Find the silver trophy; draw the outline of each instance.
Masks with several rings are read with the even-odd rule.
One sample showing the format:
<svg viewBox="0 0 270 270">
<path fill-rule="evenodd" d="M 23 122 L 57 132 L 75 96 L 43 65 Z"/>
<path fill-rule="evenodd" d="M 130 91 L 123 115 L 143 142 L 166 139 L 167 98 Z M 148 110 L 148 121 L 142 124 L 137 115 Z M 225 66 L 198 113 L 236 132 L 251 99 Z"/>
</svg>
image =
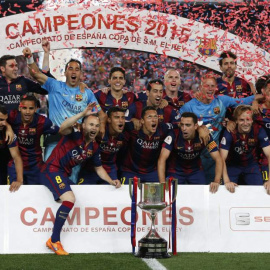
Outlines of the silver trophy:
<svg viewBox="0 0 270 270">
<path fill-rule="evenodd" d="M 168 253 L 167 241 L 158 234 L 155 227 L 155 221 L 157 212 L 162 211 L 170 205 L 170 203 L 166 203 L 166 185 L 168 187 L 168 181 L 165 183 L 151 183 L 149 182 L 145 183 L 141 183 L 139 178 L 138 181 L 138 187 L 140 191 L 140 200 L 137 206 L 146 212 L 150 213 L 151 222 L 151 226 L 150 230 L 143 238 L 138 241 L 138 251 L 136 255 L 137 257 L 148 258 L 167 258 L 171 256 Z M 171 204 L 176 200 L 177 190 L 177 179 L 173 179 L 172 182 L 175 187 L 175 191 L 174 198 L 172 198 Z M 132 199 L 132 188 L 133 178 L 129 178 L 129 186 L 130 196 Z"/>
</svg>

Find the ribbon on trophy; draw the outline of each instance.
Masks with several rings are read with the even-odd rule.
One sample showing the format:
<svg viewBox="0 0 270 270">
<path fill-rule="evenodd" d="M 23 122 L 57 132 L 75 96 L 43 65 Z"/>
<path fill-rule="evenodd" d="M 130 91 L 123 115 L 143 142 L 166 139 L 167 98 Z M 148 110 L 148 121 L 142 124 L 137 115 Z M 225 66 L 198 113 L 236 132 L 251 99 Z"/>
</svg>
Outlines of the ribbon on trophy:
<svg viewBox="0 0 270 270">
<path fill-rule="evenodd" d="M 137 205 L 137 192 L 138 182 L 138 178 L 135 176 L 133 179 L 133 193 L 132 197 L 131 214 L 131 236 L 132 252 L 135 253 L 136 239 L 136 223 Z"/>
<path fill-rule="evenodd" d="M 172 251 L 173 255 L 175 255 L 177 254 L 176 241 L 176 200 L 175 195 L 176 190 L 175 189 L 175 185 L 172 185 L 173 177 L 169 177 L 168 185 L 169 193 L 169 201 L 170 205 L 172 204 L 172 206 L 170 206 L 171 226 L 172 238 Z M 174 194 L 171 194 L 171 185 L 172 187 L 172 193 Z M 172 198 L 175 198 L 175 200 L 172 202 Z M 170 245 L 170 240 L 169 241 L 169 247 Z M 170 237 L 168 238 L 170 239 Z"/>
</svg>

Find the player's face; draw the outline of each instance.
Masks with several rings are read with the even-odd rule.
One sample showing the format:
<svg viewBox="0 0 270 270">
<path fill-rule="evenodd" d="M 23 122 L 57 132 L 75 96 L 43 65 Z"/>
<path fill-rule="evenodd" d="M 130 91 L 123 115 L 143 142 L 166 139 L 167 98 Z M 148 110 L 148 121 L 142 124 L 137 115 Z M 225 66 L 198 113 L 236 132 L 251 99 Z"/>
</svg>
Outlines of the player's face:
<svg viewBox="0 0 270 270">
<path fill-rule="evenodd" d="M 82 74 L 79 63 L 75 62 L 70 62 L 67 67 L 67 68 L 65 72 L 66 80 L 66 84 L 71 87 L 77 87 L 79 85 L 80 81 L 81 74 Z"/>
<path fill-rule="evenodd" d="M 7 113 L 6 115 L 5 115 L 0 112 L 0 130 L 3 130 L 7 123 L 6 121 L 8 117 Z"/>
<path fill-rule="evenodd" d="M 99 131 L 100 125 L 100 121 L 98 117 L 94 116 L 88 116 L 84 121 L 82 125 L 83 129 L 84 135 L 87 141 L 88 140 L 93 141 L 97 135 Z"/>
<path fill-rule="evenodd" d="M 108 119 L 109 126 L 113 133 L 119 133 L 123 132 L 123 131 L 125 124 L 125 113 L 123 112 L 113 112 L 109 118 Z"/>
<path fill-rule="evenodd" d="M 141 120 L 143 126 L 143 130 L 146 135 L 151 135 L 155 133 L 157 129 L 158 123 L 158 115 L 156 111 L 154 110 L 147 110 L 143 118 Z"/>
<path fill-rule="evenodd" d="M 209 101 L 213 99 L 214 97 L 214 95 L 217 89 L 217 85 L 215 80 L 211 78 L 206 78 L 208 79 L 204 79 L 202 82 L 201 88 L 202 98 L 209 100 Z"/>
<path fill-rule="evenodd" d="M 11 59 L 6 61 L 6 65 L 5 67 L 1 67 L 2 74 L 6 77 L 6 79 L 11 81 L 17 78 L 18 76 L 18 67 L 17 63 L 15 59 Z"/>
<path fill-rule="evenodd" d="M 253 123 L 252 116 L 252 111 L 245 111 L 238 117 L 236 122 L 238 126 L 238 129 L 239 133 L 249 133 L 251 129 Z"/>
<path fill-rule="evenodd" d="M 164 80 L 165 87 L 165 91 L 175 92 L 179 90 L 180 84 L 181 84 L 180 75 L 177 71 L 173 70 L 172 70 L 168 72 Z"/>
<path fill-rule="evenodd" d="M 110 85 L 112 90 L 115 91 L 121 91 L 124 86 L 126 82 L 125 77 L 124 79 L 124 74 L 122 72 L 118 71 L 114 72 L 113 72 L 111 77 L 108 81 Z"/>
<path fill-rule="evenodd" d="M 230 78 L 234 76 L 236 68 L 236 60 L 230 57 L 226 58 L 225 57 L 222 61 L 222 65 L 220 67 L 221 70 L 225 76 L 225 77 Z"/>
<path fill-rule="evenodd" d="M 34 113 L 35 113 L 37 108 L 36 109 L 35 103 L 34 101 L 24 100 L 26 101 L 22 101 L 19 107 L 19 111 L 21 112 L 21 116 L 22 122 L 28 124 L 26 123 L 31 123 L 33 121 Z"/>
<path fill-rule="evenodd" d="M 151 89 L 150 91 L 146 91 L 147 97 L 148 95 L 148 100 L 150 104 L 150 106 L 158 107 L 161 103 L 163 94 L 163 86 L 159 84 L 154 83 L 151 85 Z"/>
<path fill-rule="evenodd" d="M 184 139 L 186 140 L 190 140 L 194 138 L 195 137 L 195 133 L 197 129 L 198 126 L 197 123 L 195 125 L 192 118 L 190 117 L 182 117 L 181 119 L 180 126 L 183 136 Z"/>
</svg>

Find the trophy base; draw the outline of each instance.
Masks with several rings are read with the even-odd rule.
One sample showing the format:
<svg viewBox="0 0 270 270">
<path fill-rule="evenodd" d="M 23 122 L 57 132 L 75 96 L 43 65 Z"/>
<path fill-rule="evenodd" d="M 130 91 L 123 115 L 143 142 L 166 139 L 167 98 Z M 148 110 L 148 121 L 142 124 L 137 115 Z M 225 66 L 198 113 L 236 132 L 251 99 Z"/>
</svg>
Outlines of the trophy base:
<svg viewBox="0 0 270 270">
<path fill-rule="evenodd" d="M 167 241 L 162 238 L 154 239 L 146 238 L 142 238 L 138 243 L 138 251 L 135 255 L 136 257 L 145 258 L 154 258 L 158 259 L 163 258 L 170 258 L 171 256 L 167 251 Z"/>
</svg>

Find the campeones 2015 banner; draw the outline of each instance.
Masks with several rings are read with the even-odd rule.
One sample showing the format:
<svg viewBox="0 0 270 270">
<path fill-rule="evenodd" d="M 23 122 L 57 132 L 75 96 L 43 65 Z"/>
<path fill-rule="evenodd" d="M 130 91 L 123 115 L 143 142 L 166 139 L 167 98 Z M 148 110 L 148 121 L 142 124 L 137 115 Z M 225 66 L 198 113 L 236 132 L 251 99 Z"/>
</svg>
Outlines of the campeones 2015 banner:
<svg viewBox="0 0 270 270">
<path fill-rule="evenodd" d="M 91 6 L 76 6 L 71 5 L 67 7 L 61 7 L 50 10 L 38 10 L 33 12 L 6 17 L 1 19 L 0 39 L 1 54 L 11 54 L 20 55 L 24 47 L 29 47 L 34 51 L 42 51 L 41 45 L 42 39 L 46 38 L 50 41 L 52 50 L 71 48 L 102 47 L 136 50 L 150 52 L 185 60 L 219 71 L 218 56 L 223 50 L 230 50 L 236 53 L 238 57 L 238 72 L 240 76 L 253 81 L 259 76 L 270 73 L 270 55 L 262 49 L 250 43 L 245 43 L 239 37 L 214 27 L 173 15 L 160 12 L 129 8 L 125 8 L 115 5 L 103 7 Z"/>
<path fill-rule="evenodd" d="M 177 248 L 178 252 L 269 252 L 270 229 L 269 198 L 263 186 L 238 186 L 235 193 L 230 193 L 221 185 L 217 193 L 211 194 L 208 186 L 179 185 L 176 204 L 176 216 Z M 130 235 L 131 213 L 131 201 L 128 186 L 122 186 L 119 190 L 107 185 L 103 186 L 72 186 L 76 198 L 76 202 L 66 221 L 61 234 L 61 240 L 67 251 L 72 253 L 95 252 L 132 252 Z M 47 239 L 51 236 L 56 212 L 60 204 L 54 201 L 51 193 L 45 186 L 22 186 L 19 191 L 12 193 L 8 190 L 9 186 L 1 186 L 0 193 L 0 254 L 21 253 L 52 253 L 45 246 Z M 159 234 L 169 242 L 169 236 L 171 224 L 170 212 L 168 208 L 159 213 L 155 224 Z M 137 249 L 139 240 L 148 232 L 151 225 L 150 218 L 137 206 L 137 224 L 136 231 Z M 138 203 L 141 196 L 138 189 Z M 167 191 L 166 196 L 167 203 L 169 195 Z"/>
</svg>

